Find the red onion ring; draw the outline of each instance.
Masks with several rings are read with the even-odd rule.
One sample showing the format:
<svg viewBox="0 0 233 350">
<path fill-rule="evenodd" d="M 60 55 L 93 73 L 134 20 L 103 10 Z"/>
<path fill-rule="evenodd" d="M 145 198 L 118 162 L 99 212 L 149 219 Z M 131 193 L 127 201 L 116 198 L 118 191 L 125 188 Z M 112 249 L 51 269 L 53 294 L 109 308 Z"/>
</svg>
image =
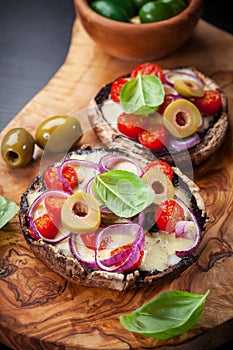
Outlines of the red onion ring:
<svg viewBox="0 0 233 350">
<path fill-rule="evenodd" d="M 68 192 L 69 194 L 73 194 L 73 191 L 67 181 L 63 175 L 63 169 L 67 166 L 82 166 L 92 168 L 97 170 L 98 172 L 99 168 L 98 164 L 97 164 L 87 161 L 75 159 L 69 159 L 64 161 L 63 161 L 59 168 L 58 169 L 58 177 L 60 180 L 62 182 L 64 191 Z"/>
<path fill-rule="evenodd" d="M 93 198 L 94 196 L 96 200 L 99 201 L 98 198 L 97 198 L 95 193 L 93 189 L 93 183 L 95 179 L 94 177 L 90 179 L 86 185 L 85 190 L 85 192 L 93 196 Z"/>
<path fill-rule="evenodd" d="M 118 155 L 112 154 L 106 154 L 108 155 L 104 155 L 100 160 L 99 164 L 99 168 L 101 173 L 106 172 L 110 170 L 116 165 L 122 162 L 127 162 L 134 165 L 135 167 L 135 171 L 134 173 L 139 176 L 142 176 L 143 172 L 143 171 L 137 163 L 125 156 Z"/>
<path fill-rule="evenodd" d="M 165 84 L 167 83 L 163 84 L 164 89 L 165 93 L 165 95 L 178 95 L 178 92 L 174 89 L 176 88 L 174 88 L 169 84 Z"/>
<path fill-rule="evenodd" d="M 41 202 L 48 196 L 52 196 L 56 197 L 56 196 L 60 197 L 64 197 L 65 199 L 69 197 L 69 194 L 65 192 L 58 190 L 47 190 L 43 192 L 33 201 L 33 202 L 30 206 L 28 211 L 28 215 L 30 226 L 34 233 L 37 239 L 42 238 L 45 242 L 50 243 L 56 243 L 60 242 L 65 239 L 70 235 L 69 231 L 62 232 L 62 235 L 58 237 L 53 239 L 49 239 L 42 236 L 39 231 L 38 231 L 34 222 L 33 213 Z"/>
<path fill-rule="evenodd" d="M 196 228 L 196 227 L 193 221 L 187 221 L 184 220 L 182 221 L 177 222 L 175 229 L 175 237 L 184 237 L 189 239 L 192 240 L 196 237 L 196 233 L 194 233 L 194 231 Z"/>
<path fill-rule="evenodd" d="M 167 84 L 173 87 L 174 87 L 174 82 L 178 79 L 186 79 L 194 81 L 201 85 L 203 88 L 204 83 L 203 82 L 199 77 L 194 74 L 185 72 L 177 71 L 168 71 L 168 72 L 164 74 L 165 82 Z"/>
<path fill-rule="evenodd" d="M 198 131 L 202 131 L 204 128 L 204 118 L 202 114 L 201 116 L 201 120 L 200 124 L 198 128 Z"/>
<path fill-rule="evenodd" d="M 97 237 L 96 248 L 95 256 L 98 267 L 102 270 L 110 272 L 122 272 L 128 270 L 137 262 L 140 257 L 141 252 L 144 248 L 145 240 L 144 232 L 141 226 L 137 224 L 115 224 L 117 225 L 112 225 L 102 230 Z M 103 239 L 109 241 L 109 238 L 114 235 L 118 235 L 130 234 L 134 239 L 130 247 L 115 254 L 111 257 L 107 259 L 101 260 L 99 258 L 99 250 Z"/>
<path fill-rule="evenodd" d="M 76 248 L 75 241 L 76 234 L 71 234 L 69 240 L 69 244 L 70 250 L 73 256 L 81 263 L 90 268 L 97 269 L 98 269 L 98 265 L 97 265 L 95 260 L 91 261 L 86 260 L 85 257 L 81 256 Z"/>
<path fill-rule="evenodd" d="M 184 99 L 184 98 L 177 94 L 176 95 L 172 94 L 167 94 L 165 97 L 164 101 L 159 107 L 157 111 L 160 115 L 163 115 L 165 110 L 168 105 L 174 101 L 175 101 L 179 99 Z M 162 122 L 163 124 L 163 119 Z"/>
<path fill-rule="evenodd" d="M 188 148 L 189 148 L 193 147 L 199 143 L 200 139 L 200 137 L 198 133 L 195 133 L 190 136 L 182 139 L 178 139 L 174 137 L 171 135 L 169 135 L 167 139 L 166 146 L 169 151 L 182 151 Z"/>
<path fill-rule="evenodd" d="M 143 225 L 145 221 L 145 212 L 143 211 L 139 213 L 138 218 L 138 225 L 143 226 Z"/>
<path fill-rule="evenodd" d="M 201 240 L 201 230 L 196 218 L 196 217 L 192 211 L 181 199 L 176 196 L 173 198 L 186 210 L 187 210 L 190 216 L 192 221 L 194 224 L 196 228 L 196 238 L 194 243 L 191 247 L 186 250 L 176 251 L 176 255 L 179 257 L 183 257 L 187 255 L 191 254 L 195 251 L 199 244 Z M 184 229 L 183 233 L 183 237 L 184 236 L 188 238 L 189 234 L 184 232 L 186 231 Z M 182 234 L 180 233 L 179 233 L 175 235 L 180 237 Z"/>
</svg>

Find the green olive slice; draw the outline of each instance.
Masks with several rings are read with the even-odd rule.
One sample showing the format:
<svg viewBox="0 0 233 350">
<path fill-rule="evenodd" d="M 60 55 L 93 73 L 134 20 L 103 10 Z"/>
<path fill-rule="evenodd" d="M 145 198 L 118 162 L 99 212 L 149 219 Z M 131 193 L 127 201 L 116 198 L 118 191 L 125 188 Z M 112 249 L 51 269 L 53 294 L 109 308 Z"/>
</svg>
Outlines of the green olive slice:
<svg viewBox="0 0 233 350">
<path fill-rule="evenodd" d="M 202 97 L 204 94 L 204 90 L 202 86 L 197 82 L 193 80 L 185 79 L 177 79 L 174 83 L 174 87 L 177 92 L 182 96 L 187 97 Z"/>
<path fill-rule="evenodd" d="M 174 137 L 179 138 L 184 138 L 189 136 L 193 134 L 198 128 L 201 122 L 201 115 L 198 109 L 193 103 L 188 100 L 183 99 L 179 99 L 170 103 L 166 108 L 163 116 L 164 124 L 167 129 Z"/>
<path fill-rule="evenodd" d="M 100 225 L 101 217 L 99 206 L 96 199 L 92 195 L 82 192 L 76 192 L 66 199 L 62 207 L 61 214 L 61 220 L 62 224 L 65 228 L 73 233 L 81 234 L 88 233 L 95 231 Z"/>
<path fill-rule="evenodd" d="M 157 169 L 153 168 L 152 168 L 147 171 L 146 171 L 142 177 L 143 180 L 150 186 L 151 186 L 155 193 L 155 195 L 154 204 L 159 205 L 165 201 L 173 198 L 175 191 L 174 187 L 170 179 L 161 171 Z"/>
</svg>

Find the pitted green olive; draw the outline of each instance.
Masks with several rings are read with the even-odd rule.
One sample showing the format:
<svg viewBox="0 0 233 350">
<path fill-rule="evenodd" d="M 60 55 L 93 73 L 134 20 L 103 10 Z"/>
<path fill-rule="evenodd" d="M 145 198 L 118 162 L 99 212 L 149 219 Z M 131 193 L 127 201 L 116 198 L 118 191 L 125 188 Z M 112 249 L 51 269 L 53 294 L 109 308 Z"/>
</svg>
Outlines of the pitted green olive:
<svg viewBox="0 0 233 350">
<path fill-rule="evenodd" d="M 169 199 L 171 199 L 174 197 L 175 189 L 170 179 L 161 171 L 157 169 L 153 168 L 152 168 L 148 170 L 143 174 L 142 179 L 150 186 L 151 186 L 155 193 L 155 197 L 154 202 L 157 206 Z"/>
<path fill-rule="evenodd" d="M 79 120 L 77 118 L 70 116 L 52 116 L 41 123 L 36 131 L 35 140 L 38 146 L 48 152 L 58 153 L 61 152 L 67 152 L 71 149 L 76 147 L 82 138 L 83 134 Z"/>
<path fill-rule="evenodd" d="M 204 94 L 204 90 L 202 86 L 196 82 L 192 80 L 184 79 L 177 79 L 174 84 L 175 91 L 176 90 L 177 90 L 179 94 L 185 97 L 202 97 Z"/>
<path fill-rule="evenodd" d="M 91 195 L 84 192 L 76 192 L 66 199 L 62 207 L 61 214 L 61 218 L 63 226 L 72 233 L 76 233 L 80 234 L 94 232 L 98 228 L 100 224 L 101 216 L 99 206 L 97 200 Z"/>
<path fill-rule="evenodd" d="M 34 151 L 35 142 L 33 137 L 28 131 L 23 128 L 13 128 L 5 135 L 2 141 L 1 146 L 1 154 L 4 161 L 10 166 L 14 168 L 18 168 L 26 166 L 32 159 Z"/>
<path fill-rule="evenodd" d="M 201 122 L 201 115 L 197 107 L 191 102 L 187 100 L 183 99 L 179 99 L 170 103 L 166 108 L 163 115 L 164 124 L 170 133 L 177 138 L 184 138 L 189 136 L 193 134 L 198 128 Z"/>
</svg>

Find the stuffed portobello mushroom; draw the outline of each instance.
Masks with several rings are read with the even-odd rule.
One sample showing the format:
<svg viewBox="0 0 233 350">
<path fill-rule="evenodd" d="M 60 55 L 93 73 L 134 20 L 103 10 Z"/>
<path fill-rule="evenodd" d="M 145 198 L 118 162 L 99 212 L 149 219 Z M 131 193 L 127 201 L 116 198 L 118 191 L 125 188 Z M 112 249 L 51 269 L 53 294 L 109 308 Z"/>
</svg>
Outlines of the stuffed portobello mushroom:
<svg viewBox="0 0 233 350">
<path fill-rule="evenodd" d="M 113 140 L 123 149 L 131 148 L 134 153 L 141 155 L 145 154 L 152 159 L 154 155 L 162 160 L 174 165 L 174 159 L 179 159 L 182 164 L 190 160 L 193 166 L 198 165 L 215 153 L 222 144 L 226 135 L 228 127 L 228 104 L 226 96 L 215 81 L 193 67 L 178 67 L 171 69 L 164 69 L 153 63 L 146 62 L 135 67 L 129 74 L 117 78 L 100 89 L 90 103 L 89 110 L 89 120 L 98 137 L 106 146 L 110 147 Z"/>
<path fill-rule="evenodd" d="M 69 153 L 60 161 L 50 165 L 35 178 L 22 195 L 20 209 L 20 224 L 25 238 L 35 255 L 51 269 L 70 281 L 82 286 L 102 288 L 121 291 L 140 287 L 153 285 L 168 276 L 175 277 L 196 261 L 198 249 L 206 223 L 205 205 L 197 185 L 177 168 L 161 160 L 150 161 L 143 157 L 137 162 L 129 154 L 118 149 L 96 148 L 89 148 Z"/>
</svg>

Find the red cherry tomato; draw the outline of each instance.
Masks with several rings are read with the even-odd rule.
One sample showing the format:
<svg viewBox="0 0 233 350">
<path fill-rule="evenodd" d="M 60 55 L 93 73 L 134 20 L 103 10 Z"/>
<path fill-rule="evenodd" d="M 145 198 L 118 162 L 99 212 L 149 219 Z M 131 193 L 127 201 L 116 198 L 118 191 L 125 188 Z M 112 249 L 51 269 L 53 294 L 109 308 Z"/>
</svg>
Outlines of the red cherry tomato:
<svg viewBox="0 0 233 350">
<path fill-rule="evenodd" d="M 138 66 L 133 69 L 130 76 L 131 78 L 135 78 L 138 74 L 139 70 L 140 71 L 142 75 L 153 75 L 158 77 L 161 81 L 162 82 L 164 82 L 164 75 L 163 71 L 161 67 L 155 64 L 146 62 L 146 63 L 139 64 Z"/>
<path fill-rule="evenodd" d="M 96 249 L 96 243 L 98 232 L 95 232 L 91 233 L 81 234 L 81 237 L 83 242 L 87 248 L 94 250 Z M 106 248 L 107 244 L 108 243 L 103 240 L 100 245 L 99 250 L 107 249 Z"/>
<path fill-rule="evenodd" d="M 58 230 L 56 226 L 53 222 L 49 215 L 46 213 L 36 219 L 34 222 L 37 229 L 44 238 L 52 239 L 55 238 L 56 234 L 57 234 Z"/>
<path fill-rule="evenodd" d="M 130 138 L 134 139 L 138 139 L 138 135 L 145 129 L 148 121 L 148 116 L 146 116 L 131 114 L 122 113 L 118 118 L 117 124 L 118 126 L 118 130 L 122 133 Z"/>
<path fill-rule="evenodd" d="M 163 124 L 156 123 L 148 127 L 148 129 L 141 132 L 138 137 L 138 141 L 145 147 L 154 151 L 164 149 L 167 138 L 167 130 Z"/>
<path fill-rule="evenodd" d="M 161 230 L 169 232 L 169 233 L 174 232 L 176 224 L 179 221 L 184 220 L 185 217 L 183 208 L 175 201 L 173 200 L 167 200 L 155 209 L 154 218 L 156 222 L 158 228 Z"/>
<path fill-rule="evenodd" d="M 51 196 L 47 196 L 45 199 L 45 206 L 48 214 L 56 226 L 57 226 L 60 224 L 61 218 L 61 211 L 65 198 L 56 196 L 57 197 Z"/>
<path fill-rule="evenodd" d="M 115 102 L 120 102 L 120 93 L 124 84 L 129 80 L 123 78 L 119 78 L 113 82 L 111 86 L 110 93 L 111 99 Z"/>
<path fill-rule="evenodd" d="M 164 112 L 166 108 L 171 102 L 175 101 L 177 97 L 174 95 L 165 95 L 164 100 L 164 101 L 159 107 L 157 111 L 159 114 L 163 115 Z"/>
<path fill-rule="evenodd" d="M 142 250 L 141 249 L 140 254 L 138 260 L 129 267 L 130 268 L 123 271 L 133 270 L 137 268 L 141 263 L 142 259 L 144 255 L 144 251 Z M 112 251 L 111 252 L 111 256 L 113 256 L 121 252 L 122 251 L 129 249 L 132 245 L 133 244 L 127 244 L 123 246 L 117 248 Z M 115 265 L 117 266 L 121 265 L 121 263 L 123 262 L 118 262 L 120 263 Z"/>
<path fill-rule="evenodd" d="M 72 189 L 73 188 L 75 188 L 73 187 L 77 184 L 78 178 L 77 174 L 74 168 L 70 166 L 65 166 L 62 173 L 64 177 L 67 181 Z"/>
<path fill-rule="evenodd" d="M 214 115 L 221 111 L 222 103 L 222 98 L 220 92 L 219 92 L 216 90 L 207 90 L 203 96 L 194 98 L 194 103 L 198 108 L 201 112 L 207 115 Z"/>
<path fill-rule="evenodd" d="M 161 171 L 172 181 L 173 175 L 173 171 L 171 166 L 167 163 L 163 161 L 159 160 L 154 160 L 156 161 L 153 161 L 146 166 L 144 170 L 145 172 L 152 168 L 155 168 Z"/>
<path fill-rule="evenodd" d="M 56 167 L 48 167 L 44 174 L 44 180 L 46 187 L 50 190 L 63 190 L 63 187 L 61 182 L 59 178 L 58 177 L 58 169 L 57 165 Z M 73 188 L 77 184 L 78 178 L 76 171 L 70 166 L 65 166 L 63 170 L 63 175 L 66 180 L 67 180 L 71 188 Z"/>
</svg>

